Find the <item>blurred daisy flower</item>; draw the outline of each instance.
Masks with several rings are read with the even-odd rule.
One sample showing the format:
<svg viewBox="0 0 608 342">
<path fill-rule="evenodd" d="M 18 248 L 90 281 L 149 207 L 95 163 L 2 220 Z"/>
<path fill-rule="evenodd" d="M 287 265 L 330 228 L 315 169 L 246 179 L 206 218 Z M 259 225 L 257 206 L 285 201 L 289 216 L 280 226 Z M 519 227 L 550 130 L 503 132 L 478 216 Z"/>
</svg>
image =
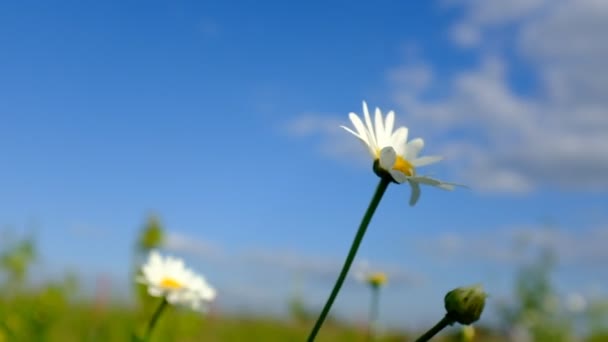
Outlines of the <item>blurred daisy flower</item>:
<svg viewBox="0 0 608 342">
<path fill-rule="evenodd" d="M 461 341 L 466 342 L 471 342 L 474 340 L 475 336 L 475 328 L 471 325 L 463 325 L 461 329 Z"/>
<path fill-rule="evenodd" d="M 368 285 L 374 288 L 378 288 L 383 286 L 387 284 L 388 280 L 388 276 L 385 272 L 375 271 L 371 271 L 369 264 L 366 260 L 359 263 L 358 268 L 355 272 L 354 277 L 360 282 Z"/>
<path fill-rule="evenodd" d="M 380 303 L 379 298 L 381 290 L 387 283 L 388 277 L 386 272 L 372 271 L 367 260 L 364 260 L 358 264 L 357 268 L 358 268 L 354 275 L 358 281 L 367 285 L 371 292 L 371 296 L 369 306 L 369 331 L 372 338 L 378 335 L 380 331 L 379 319 L 380 307 L 379 308 Z"/>
<path fill-rule="evenodd" d="M 374 161 L 374 171 L 381 177 L 390 177 L 393 182 L 400 183 L 408 182 L 412 189 L 410 200 L 411 207 L 416 204 L 420 196 L 420 184 L 431 185 L 446 190 L 453 190 L 457 184 L 444 182 L 427 176 L 417 174 L 417 168 L 438 162 L 443 158 L 439 156 L 418 156 L 425 144 L 422 138 L 416 138 L 408 142 L 408 128 L 404 126 L 394 129 L 395 114 L 391 110 L 384 119 L 379 107 L 375 109 L 373 124 L 370 116 L 366 102 L 363 102 L 363 115 L 365 124 L 357 114 L 350 112 L 349 118 L 356 130 L 341 126 L 365 144 Z"/>
<path fill-rule="evenodd" d="M 170 256 L 164 257 L 156 251 L 152 251 L 149 255 L 148 261 L 141 267 L 142 275 L 137 278 L 138 282 L 144 284 L 148 287 L 148 293 L 152 296 L 165 298 L 167 302 L 173 305 L 183 305 L 197 311 L 206 311 L 208 304 L 215 298 L 216 294 L 215 290 L 210 286 L 202 276 L 185 267 L 183 260 Z"/>
<path fill-rule="evenodd" d="M 388 277 L 386 273 L 382 272 L 372 272 L 364 274 L 363 274 L 358 277 L 361 282 L 365 283 L 374 288 L 378 288 L 384 286 L 388 281 Z"/>
<path fill-rule="evenodd" d="M 375 272 L 368 275 L 366 281 L 370 286 L 374 287 L 378 287 L 382 286 L 386 284 L 388 280 L 388 278 L 386 274 L 382 272 Z"/>
</svg>

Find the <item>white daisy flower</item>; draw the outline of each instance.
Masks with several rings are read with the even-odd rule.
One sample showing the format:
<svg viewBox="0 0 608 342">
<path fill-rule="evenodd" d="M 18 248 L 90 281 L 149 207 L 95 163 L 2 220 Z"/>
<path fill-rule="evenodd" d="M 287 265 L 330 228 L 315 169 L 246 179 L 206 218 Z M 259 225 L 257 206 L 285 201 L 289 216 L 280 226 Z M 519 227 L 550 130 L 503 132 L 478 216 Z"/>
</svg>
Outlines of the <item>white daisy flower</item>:
<svg viewBox="0 0 608 342">
<path fill-rule="evenodd" d="M 371 286 L 375 288 L 383 286 L 387 284 L 388 280 L 388 274 L 384 272 L 378 271 L 373 271 L 368 261 L 363 259 L 358 265 L 354 273 L 355 279 L 360 282 Z"/>
<path fill-rule="evenodd" d="M 148 262 L 141 267 L 142 276 L 138 277 L 137 281 L 148 286 L 148 294 L 155 297 L 163 297 L 171 304 L 188 306 L 194 310 L 201 311 L 205 311 L 207 307 L 207 303 L 211 301 L 215 298 L 216 294 L 215 290 L 210 286 L 202 276 L 185 267 L 184 262 L 180 259 L 171 256 L 163 257 L 156 251 L 152 251 L 149 255 Z"/>
<path fill-rule="evenodd" d="M 395 116 L 394 111 L 390 111 L 384 120 L 379 107 L 375 111 L 374 124 L 371 119 L 366 102 L 362 102 L 365 125 L 357 114 L 350 112 L 349 117 L 356 131 L 344 126 L 340 126 L 355 136 L 366 145 L 374 161 L 374 169 L 380 177 L 384 177 L 388 173 L 394 182 L 399 183 L 408 182 L 412 189 L 409 205 L 414 206 L 420 197 L 420 184 L 431 185 L 446 190 L 453 190 L 457 184 L 444 182 L 427 176 L 417 175 L 416 168 L 435 163 L 443 159 L 439 156 L 418 156 L 424 145 L 423 139 L 417 138 L 408 142 L 408 128 L 404 126 L 400 127 L 393 131 Z"/>
</svg>

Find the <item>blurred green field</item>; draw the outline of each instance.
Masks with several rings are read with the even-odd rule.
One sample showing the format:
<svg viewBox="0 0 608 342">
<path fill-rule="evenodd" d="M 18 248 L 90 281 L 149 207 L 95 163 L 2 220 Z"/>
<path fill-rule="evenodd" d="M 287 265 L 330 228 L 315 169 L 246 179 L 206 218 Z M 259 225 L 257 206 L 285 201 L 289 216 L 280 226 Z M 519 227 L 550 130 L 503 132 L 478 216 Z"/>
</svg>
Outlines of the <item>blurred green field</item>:
<svg viewBox="0 0 608 342">
<path fill-rule="evenodd" d="M 67 275 L 59 281 L 34 284 L 27 278 L 31 267 L 38 258 L 34 238 L 8 238 L 5 234 L 0 242 L 0 341 L 132 341 L 134 336 L 142 336 L 148 321 L 161 299 L 148 296 L 145 286 L 134 283 L 129 300 L 112 298 L 101 282 L 95 294 L 85 296 L 79 285 L 81 279 L 74 275 Z M 499 315 L 501 322 L 489 329 L 482 314 L 481 321 L 475 324 L 475 341 L 557 342 L 584 341 L 597 342 L 608 341 L 608 300 L 600 297 L 588 303 L 576 313 L 569 312 L 565 306 L 547 304 L 564 302 L 551 278 L 556 258 L 550 251 L 541 251 L 537 260 L 522 266 L 513 286 L 513 299 L 507 303 L 493 298 L 485 309 Z M 319 311 L 309 309 L 302 298 L 285 299 L 289 314 L 285 317 L 265 317 L 253 315 L 226 314 L 213 307 L 207 315 L 196 313 L 184 308 L 169 306 L 162 316 L 152 335 L 152 341 L 305 341 Z M 371 338 L 365 323 L 340 322 L 330 315 L 316 341 L 412 341 L 431 326 L 420 327 L 415 331 L 384 331 L 375 338 Z M 164 232 L 156 220 L 151 220 L 144 226 L 136 245 L 134 260 L 162 244 Z M 436 337 L 433 341 L 463 341 L 460 328 L 456 325 Z M 513 327 L 524 327 L 528 337 L 513 338 Z M 139 263 L 134 261 L 133 266 L 137 271 Z"/>
<path fill-rule="evenodd" d="M 149 315 L 141 310 L 123 306 L 118 303 L 87 303 L 70 302 L 68 294 L 70 288 L 59 285 L 52 285 L 38 291 L 21 294 L 8 299 L 4 297 L 0 303 L 0 342 L 9 341 L 130 341 L 133 332 L 142 333 Z M 186 310 L 171 307 L 161 319 L 152 336 L 153 341 L 305 341 L 313 321 L 279 320 L 275 318 L 222 316 L 212 313 L 205 316 Z M 317 341 L 370 341 L 366 328 L 343 324 L 333 321 L 325 325 Z M 407 341 L 411 340 L 406 333 L 388 332 L 374 341 Z M 459 341 L 458 336 L 443 340 Z M 482 339 L 490 342 L 499 339 Z"/>
</svg>

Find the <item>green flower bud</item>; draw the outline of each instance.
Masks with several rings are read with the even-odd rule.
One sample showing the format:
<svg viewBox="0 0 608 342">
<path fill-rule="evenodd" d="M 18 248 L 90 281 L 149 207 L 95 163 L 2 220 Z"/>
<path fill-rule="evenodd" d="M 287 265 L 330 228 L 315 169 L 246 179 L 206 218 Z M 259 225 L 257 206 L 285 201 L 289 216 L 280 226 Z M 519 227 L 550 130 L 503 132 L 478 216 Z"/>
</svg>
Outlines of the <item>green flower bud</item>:
<svg viewBox="0 0 608 342">
<path fill-rule="evenodd" d="M 473 285 L 475 286 L 462 287 L 455 289 L 447 293 L 444 300 L 448 316 L 458 323 L 467 325 L 477 321 L 480 317 L 484 308 L 487 295 L 483 290 L 482 285 Z"/>
</svg>

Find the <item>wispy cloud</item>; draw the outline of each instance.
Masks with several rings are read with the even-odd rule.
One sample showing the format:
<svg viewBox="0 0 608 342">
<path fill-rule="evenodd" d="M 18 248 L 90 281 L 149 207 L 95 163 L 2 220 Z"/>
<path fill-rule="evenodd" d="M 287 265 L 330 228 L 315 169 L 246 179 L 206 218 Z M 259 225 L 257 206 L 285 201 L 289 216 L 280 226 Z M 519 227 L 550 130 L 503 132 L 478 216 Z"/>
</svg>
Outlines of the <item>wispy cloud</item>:
<svg viewBox="0 0 608 342">
<path fill-rule="evenodd" d="M 335 259 L 304 254 L 289 250 L 252 249 L 242 254 L 242 259 L 261 267 L 267 267 L 301 275 L 309 279 L 316 279 L 325 282 L 330 282 L 334 281 L 341 268 L 343 263 L 343 259 Z M 425 280 L 424 276 L 409 271 L 395 265 L 382 263 L 378 262 L 373 265 L 374 269 L 380 270 L 389 274 L 393 285 L 419 285 Z M 350 280 L 355 281 L 353 272 L 369 263 L 364 260 L 356 261 L 351 274 Z"/>
<path fill-rule="evenodd" d="M 367 259 L 363 258 L 353 265 L 351 273 L 353 278 L 360 282 L 360 275 L 372 272 L 383 272 L 388 276 L 389 283 L 392 288 L 404 286 L 418 286 L 424 284 L 427 280 L 425 276 L 421 274 L 417 274 L 403 269 L 403 267 L 400 267 L 393 264 L 380 263 L 376 262 L 372 263 Z"/>
<path fill-rule="evenodd" d="M 577 265 L 583 267 L 597 265 L 604 265 L 608 260 L 608 251 L 605 247 L 605 243 L 608 239 L 608 224 L 590 228 L 564 229 L 550 228 L 540 225 L 531 225 L 527 226 L 515 226 L 491 229 L 489 233 L 479 233 L 446 232 L 436 237 L 419 242 L 420 250 L 446 261 L 458 263 L 464 261 L 479 261 L 502 264 L 517 264 L 529 261 L 539 250 L 547 249 L 553 252 L 558 258 L 559 263 L 565 266 Z"/>
<path fill-rule="evenodd" d="M 198 237 L 172 231 L 168 235 L 164 248 L 172 252 L 190 255 L 204 262 L 220 262 L 225 269 L 232 268 L 236 269 L 244 267 L 249 270 L 254 270 L 258 272 L 270 271 L 276 276 L 282 275 L 288 277 L 296 276 L 300 278 L 322 283 L 330 283 L 334 281 L 342 266 L 344 259 L 309 254 L 288 248 L 281 249 L 252 245 L 235 249 L 206 241 Z M 380 262 L 375 262 L 373 267 L 389 274 L 393 285 L 418 286 L 426 280 L 425 276 L 411 271 L 397 265 Z M 362 259 L 356 261 L 352 270 L 356 270 L 362 266 L 370 263 Z"/>
<path fill-rule="evenodd" d="M 109 237 L 107 230 L 87 223 L 78 222 L 71 225 L 68 229 L 68 233 L 76 237 L 88 239 L 103 239 Z"/>
<path fill-rule="evenodd" d="M 225 256 L 222 248 L 218 245 L 208 241 L 182 233 L 173 231 L 168 232 L 164 246 L 167 250 L 179 253 L 188 254 L 204 260 L 217 260 Z"/>
<path fill-rule="evenodd" d="M 283 124 L 282 128 L 288 135 L 298 138 L 305 138 L 309 137 L 318 138 L 319 152 L 323 155 L 330 158 L 340 160 L 347 160 L 358 163 L 369 165 L 369 160 L 366 155 L 361 144 L 354 139 L 339 126 L 343 125 L 347 126 L 350 124 L 347 115 L 343 115 L 328 113 L 304 113 Z"/>
<path fill-rule="evenodd" d="M 608 133 L 608 69 L 602 66 L 608 58 L 608 50 L 603 33 L 608 31 L 608 6 L 605 2 L 588 0 L 578 2 L 562 1 L 484 1 L 452 0 L 444 4 L 461 7 L 465 12 L 464 18 L 454 23 L 459 45 L 470 47 L 480 60 L 479 64 L 448 77 L 438 75 L 430 61 L 419 60 L 387 69 L 387 80 L 398 115 L 406 119 L 407 125 L 431 139 L 442 154 L 452 161 L 456 178 L 481 191 L 524 193 L 542 187 L 556 187 L 569 190 L 608 191 Z M 299 136 L 320 136 L 322 152 L 330 156 L 351 158 L 362 155 L 352 140 L 340 138 L 336 116 L 304 115 L 291 123 L 293 134 Z M 531 70 L 527 74 L 534 89 L 523 93 L 513 79 L 512 67 L 519 64 Z M 508 55 L 517 54 L 517 64 Z"/>
<path fill-rule="evenodd" d="M 458 73 L 450 79 L 443 78 L 425 87 L 430 91 L 441 89 L 446 96 L 426 100 L 417 89 L 407 86 L 394 76 L 407 70 L 415 74 L 417 65 L 402 65 L 389 70 L 388 77 L 393 89 L 393 98 L 416 125 L 424 125 L 437 136 L 448 137 L 458 135 L 457 139 L 445 139 L 443 149 L 448 158 L 462 161 L 462 177 L 467 177 L 466 181 L 479 189 L 494 191 L 525 192 L 540 186 L 556 186 L 567 189 L 588 190 L 608 190 L 608 157 L 604 152 L 608 147 L 608 117 L 605 113 L 608 106 L 608 70 L 601 65 L 608 57 L 608 53 L 602 32 L 608 31 L 608 6 L 602 2 L 589 0 L 577 2 L 540 1 L 451 1 L 451 5 L 461 6 L 465 11 L 465 18 L 455 24 L 457 32 L 466 26 L 470 32 L 457 34 L 463 36 L 479 35 L 478 39 L 459 37 L 461 45 L 475 45 L 475 52 L 481 56 L 481 63 L 476 67 Z M 511 82 L 510 59 L 502 56 L 501 51 L 507 50 L 515 52 L 532 72 L 528 75 L 537 81 L 537 88 L 524 94 Z M 509 32 L 515 32 L 498 48 L 494 43 Z M 466 44 L 473 40 L 480 39 L 479 44 Z"/>
<path fill-rule="evenodd" d="M 460 7 L 465 10 L 465 14 L 463 18 L 455 23 L 449 33 L 454 42 L 463 47 L 472 47 L 484 43 L 484 35 L 489 33 L 494 34 L 496 32 L 489 32 L 503 25 L 521 21 L 531 17 L 548 5 L 552 1 L 546 0 L 514 0 L 510 1 L 490 0 L 486 1 L 482 0 L 444 0 L 443 4 L 445 8 Z"/>
</svg>

